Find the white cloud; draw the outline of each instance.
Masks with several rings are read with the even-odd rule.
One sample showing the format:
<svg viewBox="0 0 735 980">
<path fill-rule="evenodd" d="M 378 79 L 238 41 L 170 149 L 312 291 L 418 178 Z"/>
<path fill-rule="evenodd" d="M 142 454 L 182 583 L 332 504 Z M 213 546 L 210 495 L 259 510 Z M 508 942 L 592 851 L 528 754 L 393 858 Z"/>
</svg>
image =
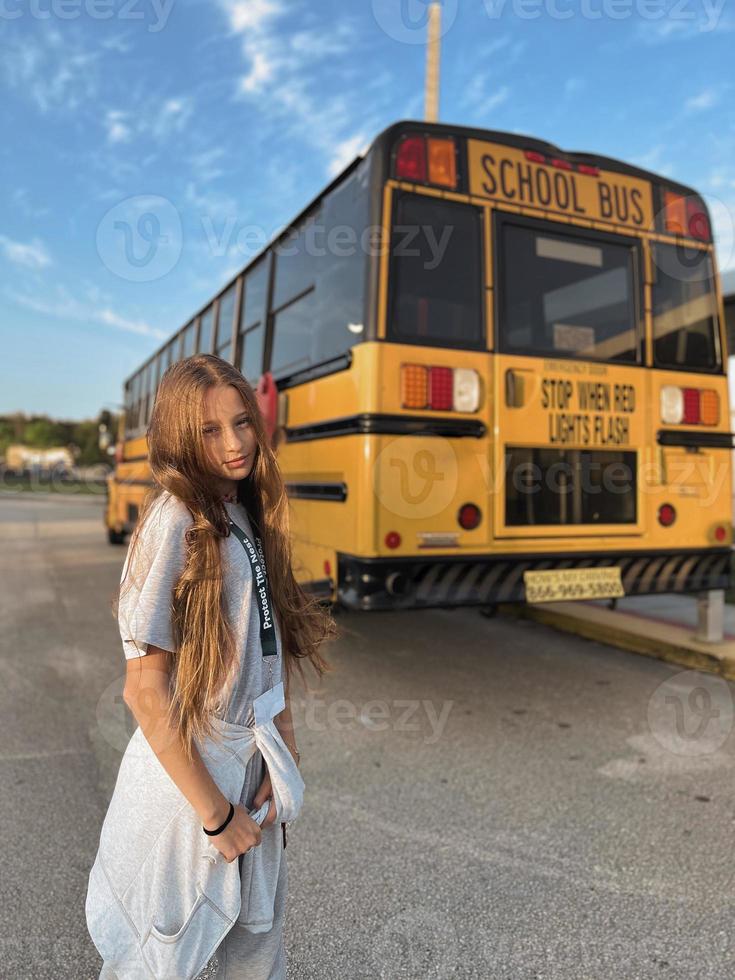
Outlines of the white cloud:
<svg viewBox="0 0 735 980">
<path fill-rule="evenodd" d="M 658 144 L 652 147 L 647 152 L 630 157 L 630 163 L 639 167 L 664 176 L 672 176 L 675 170 L 674 166 L 663 158 L 663 154 L 669 150 L 662 144 Z"/>
<path fill-rule="evenodd" d="M 510 91 L 507 86 L 504 86 L 492 95 L 487 98 L 482 104 L 482 109 L 489 112 L 505 102 L 506 102 L 509 97 Z"/>
<path fill-rule="evenodd" d="M 330 55 L 337 55 L 346 53 L 350 48 L 354 40 L 354 33 L 351 27 L 345 22 L 337 22 L 331 35 L 321 27 L 315 29 L 298 31 L 288 38 L 288 43 L 293 53 L 306 56 L 312 60 Z"/>
<path fill-rule="evenodd" d="M 194 110 L 193 99 L 187 96 L 166 98 L 163 102 L 152 99 L 136 110 L 135 117 L 130 113 L 118 109 L 108 110 L 104 119 L 109 144 L 129 143 L 133 138 L 152 138 L 158 143 L 164 143 L 169 139 L 172 133 L 181 132 L 186 126 Z"/>
<path fill-rule="evenodd" d="M 235 0 L 235 2 L 228 2 L 224 4 L 229 17 L 231 29 L 236 33 L 259 30 L 271 19 L 282 12 L 281 6 L 273 0 Z"/>
<path fill-rule="evenodd" d="M 340 172 L 357 156 L 363 155 L 369 146 L 370 140 L 366 138 L 363 131 L 338 143 L 334 148 L 334 153 L 329 164 L 329 175 L 335 176 Z"/>
<path fill-rule="evenodd" d="M 334 173 L 335 161 L 349 154 L 360 137 L 344 134 L 354 129 L 356 117 L 366 131 L 369 125 L 360 98 L 360 87 L 352 97 L 349 88 L 336 84 L 331 86 L 325 75 L 326 57 L 345 53 L 355 48 L 356 33 L 352 25 L 344 19 L 328 26 L 294 25 L 294 10 L 272 0 L 220 0 L 220 5 L 227 18 L 230 30 L 240 40 L 245 68 L 238 81 L 236 97 L 249 100 L 267 113 L 269 125 L 277 125 L 284 139 L 300 139 L 328 155 L 326 165 L 330 174 Z M 317 79 L 326 84 L 328 91 L 313 92 Z"/>
<path fill-rule="evenodd" d="M 111 110 L 106 113 L 105 122 L 107 129 L 107 139 L 111 144 L 129 142 L 132 136 L 132 132 L 130 127 L 126 121 L 126 113 L 118 110 Z"/>
<path fill-rule="evenodd" d="M 86 324 L 95 323 L 132 333 L 162 339 L 166 338 L 169 334 L 151 326 L 144 320 L 126 318 L 106 307 L 98 308 L 74 298 L 64 287 L 57 286 L 54 295 L 48 299 L 41 299 L 36 296 L 7 289 L 6 294 L 17 304 L 38 313 L 57 318 L 82 322 Z"/>
<path fill-rule="evenodd" d="M 679 4 L 680 16 L 674 16 L 673 8 L 666 19 L 655 21 L 645 19 L 636 23 L 635 36 L 637 40 L 650 45 L 662 44 L 680 41 L 687 41 L 694 38 L 707 39 L 719 34 L 726 34 L 735 30 L 735 20 L 731 15 L 722 17 L 726 0 L 715 0 L 715 2 L 702 4 L 701 12 L 697 15 Z"/>
<path fill-rule="evenodd" d="M 11 239 L 4 235 L 0 235 L 0 249 L 5 258 L 14 264 L 37 270 L 50 265 L 52 261 L 43 243 L 36 239 L 29 243 L 22 243 Z"/>
<path fill-rule="evenodd" d="M 224 175 L 225 171 L 216 164 L 226 155 L 224 147 L 218 146 L 194 154 L 189 157 L 189 163 L 190 169 L 197 181 L 204 182 L 208 182 L 216 179 Z"/>
<path fill-rule="evenodd" d="M 50 214 L 50 208 L 39 206 L 33 201 L 27 188 L 20 187 L 16 187 L 11 196 L 12 203 L 17 206 L 24 215 L 36 219 Z"/>
<path fill-rule="evenodd" d="M 710 88 L 702 91 L 701 93 L 686 100 L 684 107 L 686 111 L 699 111 L 708 109 L 715 105 L 718 100 L 718 96 L 714 89 Z"/>
<path fill-rule="evenodd" d="M 56 29 L 46 28 L 36 32 L 32 38 L 14 37 L 6 32 L 3 55 L 0 68 L 8 85 L 30 99 L 43 114 L 53 110 L 69 111 L 76 109 L 82 102 L 92 99 L 96 94 L 98 82 L 97 73 L 100 54 L 85 49 L 70 35 L 63 38 Z"/>
<path fill-rule="evenodd" d="M 276 68 L 275 63 L 269 59 L 265 52 L 256 50 L 249 53 L 250 63 L 250 70 L 240 78 L 240 91 L 247 94 L 256 93 L 262 90 L 267 82 L 274 76 Z"/>
</svg>

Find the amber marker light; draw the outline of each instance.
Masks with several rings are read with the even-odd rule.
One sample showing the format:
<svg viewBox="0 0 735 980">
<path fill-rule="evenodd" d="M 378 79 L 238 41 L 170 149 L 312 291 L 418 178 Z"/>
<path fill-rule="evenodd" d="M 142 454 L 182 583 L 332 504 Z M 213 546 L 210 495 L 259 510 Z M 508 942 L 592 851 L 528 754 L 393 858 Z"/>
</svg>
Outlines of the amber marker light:
<svg viewBox="0 0 735 980">
<path fill-rule="evenodd" d="M 428 162 L 429 182 L 435 184 L 454 189 L 457 185 L 455 142 L 450 139 L 429 138 L 427 142 L 428 150 Z"/>
<path fill-rule="evenodd" d="M 401 400 L 403 408 L 426 408 L 428 403 L 428 371 L 425 366 L 414 364 L 404 364 L 401 368 Z"/>
<path fill-rule="evenodd" d="M 700 413 L 701 423 L 707 425 L 717 425 L 719 422 L 720 410 L 718 393 L 714 390 L 710 389 L 703 389 L 700 393 Z"/>
</svg>

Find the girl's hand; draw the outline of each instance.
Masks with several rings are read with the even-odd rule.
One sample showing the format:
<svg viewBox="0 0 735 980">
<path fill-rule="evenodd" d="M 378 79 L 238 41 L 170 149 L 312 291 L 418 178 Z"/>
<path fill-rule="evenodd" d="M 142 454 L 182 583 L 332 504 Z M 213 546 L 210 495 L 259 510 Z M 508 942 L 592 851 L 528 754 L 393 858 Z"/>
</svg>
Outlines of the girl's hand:
<svg viewBox="0 0 735 980">
<path fill-rule="evenodd" d="M 272 800 L 266 816 L 261 825 L 261 827 L 269 826 L 275 822 L 276 816 L 276 806 L 275 801 L 272 796 L 272 787 L 270 775 L 266 767 L 265 776 L 253 799 L 253 808 L 260 808 L 268 798 Z"/>
<path fill-rule="evenodd" d="M 219 834 L 208 838 L 211 842 L 220 852 L 229 864 L 252 847 L 260 845 L 261 841 L 261 828 L 250 816 L 247 810 L 239 804 L 235 804 L 233 817 L 225 829 Z M 226 812 L 222 819 L 226 817 Z"/>
</svg>

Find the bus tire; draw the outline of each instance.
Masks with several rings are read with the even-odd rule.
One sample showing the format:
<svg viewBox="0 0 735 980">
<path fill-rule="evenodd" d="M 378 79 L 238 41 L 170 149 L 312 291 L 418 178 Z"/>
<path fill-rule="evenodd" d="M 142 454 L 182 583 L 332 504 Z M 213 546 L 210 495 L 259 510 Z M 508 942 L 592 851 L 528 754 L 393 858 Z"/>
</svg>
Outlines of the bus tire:
<svg viewBox="0 0 735 980">
<path fill-rule="evenodd" d="M 116 545 L 120 545 L 124 544 L 125 540 L 125 533 L 116 531 L 112 528 L 108 528 L 108 540 L 110 544 Z"/>
</svg>

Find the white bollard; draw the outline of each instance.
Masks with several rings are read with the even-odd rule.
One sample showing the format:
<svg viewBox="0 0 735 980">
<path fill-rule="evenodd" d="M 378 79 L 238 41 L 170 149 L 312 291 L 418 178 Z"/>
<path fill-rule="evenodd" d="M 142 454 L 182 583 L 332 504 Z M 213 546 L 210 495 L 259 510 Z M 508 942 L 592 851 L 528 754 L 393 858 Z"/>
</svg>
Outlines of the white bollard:
<svg viewBox="0 0 735 980">
<path fill-rule="evenodd" d="M 722 642 L 724 637 L 724 590 L 720 589 L 697 593 L 697 617 L 698 621 L 695 639 L 701 642 L 712 643 Z"/>
</svg>

